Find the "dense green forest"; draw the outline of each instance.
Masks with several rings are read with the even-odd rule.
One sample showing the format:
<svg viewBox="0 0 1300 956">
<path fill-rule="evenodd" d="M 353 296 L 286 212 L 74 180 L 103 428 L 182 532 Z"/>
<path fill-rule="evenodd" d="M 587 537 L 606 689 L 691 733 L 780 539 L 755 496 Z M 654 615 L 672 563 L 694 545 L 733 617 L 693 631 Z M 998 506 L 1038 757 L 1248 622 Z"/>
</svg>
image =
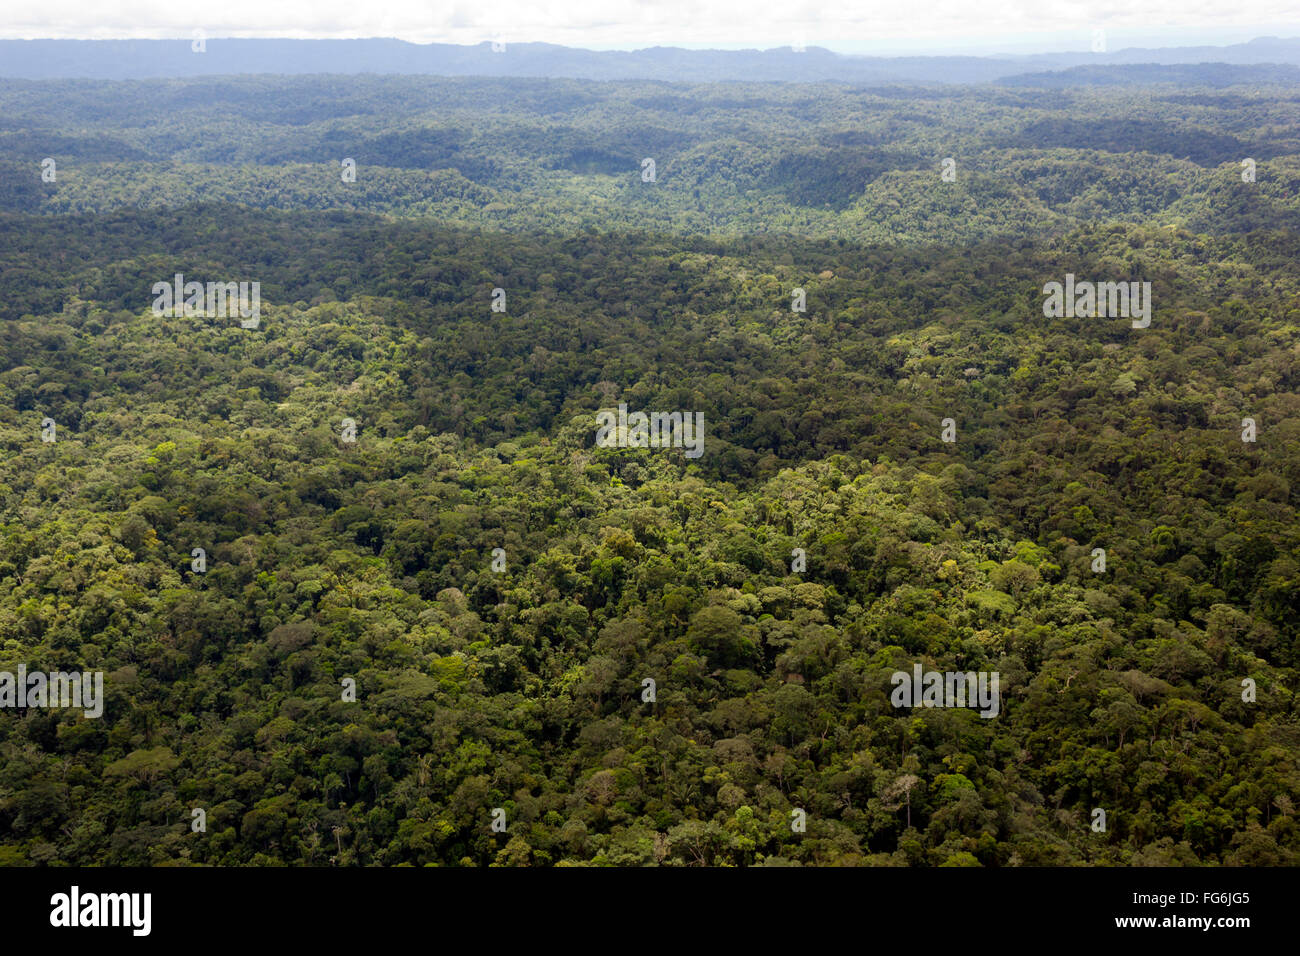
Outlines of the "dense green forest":
<svg viewBox="0 0 1300 956">
<path fill-rule="evenodd" d="M 0 82 L 0 210 L 62 214 L 215 202 L 264 208 L 357 210 L 505 232 L 637 229 L 737 236 L 785 234 L 868 243 L 981 241 L 996 236 L 1032 237 L 1102 220 L 1170 225 L 1213 234 L 1300 227 L 1300 120 L 1295 86 L 1189 92 L 1178 86 L 1052 89 L 963 87 L 859 88 L 838 84 L 738 84 L 598 83 L 585 81 L 318 76 L 297 78 L 241 77 L 163 82 L 15 81 Z M 1249 157 L 1261 167 L 1251 190 L 1241 190 L 1240 162 Z M 56 183 L 32 174 L 46 157 L 56 161 Z M 342 160 L 356 160 L 356 182 L 342 181 Z M 642 182 L 642 162 L 655 160 L 655 182 Z M 939 179 L 946 158 L 955 161 L 955 182 Z"/>
<path fill-rule="evenodd" d="M 1279 865 L 1300 863 L 1300 520 L 1300 116 L 1294 87 L 866 88 L 826 84 L 683 84 L 320 76 L 122 83 L 0 81 L 0 670 L 103 671 L 104 717 L 51 707 L 0 711 L 0 863 L 12 865 Z M 1001 674 L 1001 713 L 891 706 L 891 673 L 917 665 Z M 597 447 L 595 412 L 616 406 L 703 413 L 706 451 Z M 1044 318 L 1043 285 L 1067 276 L 1152 283 L 1150 327 L 1117 317 Z M 178 273 L 199 281 L 260 281 L 262 322 L 153 314 L 151 286 Z"/>
</svg>

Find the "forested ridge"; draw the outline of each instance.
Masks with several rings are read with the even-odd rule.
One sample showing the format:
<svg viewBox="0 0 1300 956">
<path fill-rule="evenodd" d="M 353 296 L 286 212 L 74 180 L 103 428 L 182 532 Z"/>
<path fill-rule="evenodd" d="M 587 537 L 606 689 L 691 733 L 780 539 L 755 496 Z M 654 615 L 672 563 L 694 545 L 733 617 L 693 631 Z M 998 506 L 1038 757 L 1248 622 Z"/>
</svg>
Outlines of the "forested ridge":
<svg viewBox="0 0 1300 956">
<path fill-rule="evenodd" d="M 289 78 L 259 76 L 147 82 L 7 81 L 0 83 L 0 211 L 69 213 L 221 203 L 285 209 L 347 209 L 512 232 L 632 229 L 739 237 L 769 234 L 852 240 L 857 243 L 962 242 L 1053 234 L 1098 221 L 1146 222 L 1217 234 L 1300 227 L 1300 139 L 1294 79 L 1190 93 L 1179 84 L 1059 89 L 948 86 L 923 88 L 761 83 L 693 84 L 526 79 L 313 76 Z M 1240 162 L 1250 157 L 1262 167 L 1252 190 L 1240 189 Z M 46 157 L 57 161 L 58 182 L 43 182 L 32 169 Z M 935 186 L 945 158 L 956 162 L 956 180 Z M 339 170 L 342 159 L 356 160 L 356 182 L 344 182 Z M 655 160 L 655 182 L 641 181 L 645 159 Z"/>
<path fill-rule="evenodd" d="M 867 91 L 845 86 L 262 77 L 121 85 L 0 82 L 0 322 L 0 670 L 103 670 L 104 718 L 54 708 L 0 711 L 0 862 L 12 865 L 1293 865 L 1300 861 L 1300 724 L 1295 693 L 1300 612 L 1300 291 L 1294 89 L 1139 89 Z M 596 447 L 595 412 L 617 405 L 703 413 L 705 451 Z M 1116 317 L 1045 318 L 1042 285 L 1066 276 L 1152 283 L 1150 328 Z M 891 706 L 891 674 L 919 663 L 936 670 L 1000 674 L 1001 712 Z M 178 273 L 199 281 L 260 281 L 262 323 L 153 314 L 151 286 Z M 57 182 L 41 183 L 39 161 L 59 155 Z M 340 181 L 338 160 L 356 155 L 357 183 Z M 957 183 L 940 181 L 940 157 L 957 157 Z M 658 156 L 656 183 L 640 181 L 641 157 Z M 653 139 L 633 109 L 662 113 Z M 1241 180 L 1246 155 L 1259 162 L 1258 182 Z"/>
</svg>

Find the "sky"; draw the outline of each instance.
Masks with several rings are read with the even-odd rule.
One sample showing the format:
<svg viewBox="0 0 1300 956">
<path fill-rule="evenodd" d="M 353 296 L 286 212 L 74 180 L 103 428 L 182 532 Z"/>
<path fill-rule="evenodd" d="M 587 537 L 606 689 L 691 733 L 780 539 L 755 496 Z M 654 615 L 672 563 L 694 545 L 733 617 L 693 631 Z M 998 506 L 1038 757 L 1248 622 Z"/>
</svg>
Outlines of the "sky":
<svg viewBox="0 0 1300 956">
<path fill-rule="evenodd" d="M 1263 36 L 1300 37 L 1300 0 L 933 0 L 508 0 L 163 0 L 0 0 L 0 38 L 147 38 L 192 37 L 197 29 L 208 37 L 394 37 L 420 43 L 547 42 L 592 49 L 637 49 L 656 45 L 732 49 L 797 45 L 825 47 L 842 53 L 1020 53 L 1089 50 L 1101 29 L 1107 49 L 1228 44 Z"/>
</svg>

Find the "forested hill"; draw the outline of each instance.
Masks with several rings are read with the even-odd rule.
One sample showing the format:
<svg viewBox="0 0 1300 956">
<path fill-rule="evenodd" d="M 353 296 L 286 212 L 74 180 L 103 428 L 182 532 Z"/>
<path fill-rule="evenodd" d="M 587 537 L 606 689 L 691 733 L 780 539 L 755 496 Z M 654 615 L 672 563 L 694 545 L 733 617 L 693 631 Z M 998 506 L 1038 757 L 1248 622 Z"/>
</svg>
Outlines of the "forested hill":
<svg viewBox="0 0 1300 956">
<path fill-rule="evenodd" d="M 38 706 L 0 712 L 0 865 L 1300 865 L 1300 235 L 1296 221 L 1300 158 L 1294 87 L 860 88 L 839 84 L 670 84 L 315 76 L 105 83 L 3 81 L 0 96 L 0 671 L 102 671 L 103 715 Z M 597 413 L 616 406 L 703 416 L 703 451 L 598 445 Z M 892 674 L 915 668 L 1000 675 L 1000 709 L 894 706 Z M 1044 308 L 1045 285 L 1070 278 L 1151 284 L 1150 321 Z M 156 284 L 259 282 L 260 321 L 156 310 Z"/>
<path fill-rule="evenodd" d="M 677 84 L 468 78 L 311 76 L 108 83 L 0 81 L 0 210 L 71 213 L 223 202 L 262 208 L 354 210 L 499 231 L 646 229 L 675 234 L 796 235 L 869 243 L 945 242 L 1041 236 L 1100 222 L 1149 224 L 1214 234 L 1300 227 L 1300 124 L 1294 83 L 1203 89 L 1173 84 L 1061 89 L 859 87 L 842 84 Z M 1250 189 L 1242 189 L 1242 163 L 1249 158 L 1259 167 Z M 950 158 L 951 182 L 941 178 Z"/>
<path fill-rule="evenodd" d="M 87 664 L 108 671 L 107 721 L 33 712 L 4 726 L 1 817 L 12 862 L 737 862 L 884 863 L 1281 862 L 1294 860 L 1296 620 L 1300 619 L 1300 542 L 1296 512 L 1300 306 L 1294 236 L 1215 240 L 1135 228 L 1071 235 L 1045 248 L 916 251 L 772 242 L 698 245 L 604 234 L 551 242 L 295 214 L 211 210 L 67 220 L 38 240 L 36 219 L 4 218 L 13 278 L 55 268 L 68 282 L 8 325 L 2 351 L 3 632 L 9 656 L 52 669 Z M 1153 328 L 1136 333 L 1127 322 L 1042 319 L 1037 277 L 1121 262 L 1161 283 Z M 173 273 L 264 276 L 264 330 L 149 314 L 147 282 Z M 903 719 L 888 706 L 888 674 L 913 660 L 1002 674 L 1003 715 L 925 711 Z M 592 447 L 592 413 L 618 399 L 640 407 L 701 409 L 708 424 L 705 457 Z M 500 842 L 481 823 L 486 807 L 508 807 L 515 834 Z M 1093 805 L 1112 808 L 1110 836 L 1094 841 L 1085 818 Z M 211 839 L 188 840 L 189 806 L 207 806 Z M 338 702 L 339 679 L 357 679 L 365 706 Z M 789 287 L 809 286 L 809 313 L 789 313 Z M 786 826 L 796 806 L 816 820 L 805 839 Z M 511 289 L 508 315 L 489 312 L 491 287 Z M 62 429 L 53 446 L 33 439 L 47 416 Z M 1261 423 L 1258 444 L 1240 442 L 1245 415 Z M 211 555 L 206 575 L 188 570 L 193 547 Z M 341 419 L 358 423 L 355 446 L 338 443 Z M 657 704 L 639 703 L 644 677 L 658 681 Z M 1241 703 L 1242 678 L 1258 681 L 1258 702 Z M 939 441 L 945 417 L 959 424 L 956 444 Z M 792 549 L 806 549 L 807 571 L 790 573 Z M 1095 547 L 1110 555 L 1105 575 L 1091 571 Z M 505 574 L 490 571 L 494 548 L 508 555 Z"/>
<path fill-rule="evenodd" d="M 393 39 L 245 39 L 192 37 L 162 40 L 0 40 L 0 77 L 35 79 L 71 78 L 120 79 L 168 78 L 242 74 L 405 74 L 711 82 L 724 81 L 833 81 L 859 83 L 986 83 L 1025 73 L 1064 70 L 1083 65 L 1191 64 L 1245 67 L 1262 64 L 1300 66 L 1300 38 L 1261 37 L 1243 44 L 1155 49 L 1127 48 L 1102 52 L 1069 52 L 999 56 L 870 56 L 838 54 L 823 47 L 732 50 L 653 47 L 632 51 L 595 51 L 543 43 L 420 44 Z M 1250 72 L 1238 72 L 1238 82 L 1250 82 Z"/>
</svg>

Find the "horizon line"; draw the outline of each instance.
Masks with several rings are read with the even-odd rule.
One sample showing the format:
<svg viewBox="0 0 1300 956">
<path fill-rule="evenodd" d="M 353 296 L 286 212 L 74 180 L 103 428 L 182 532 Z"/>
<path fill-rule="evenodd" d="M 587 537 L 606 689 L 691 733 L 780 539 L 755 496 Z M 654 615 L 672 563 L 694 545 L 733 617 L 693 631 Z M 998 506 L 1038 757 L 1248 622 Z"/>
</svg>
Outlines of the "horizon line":
<svg viewBox="0 0 1300 956">
<path fill-rule="evenodd" d="M 691 53 L 796 52 L 794 44 L 770 46 L 735 44 L 720 46 L 710 46 L 683 41 L 653 43 L 643 46 L 577 46 L 545 40 L 514 40 L 488 37 L 469 44 L 440 39 L 420 40 L 388 35 L 354 36 L 217 35 L 201 34 L 206 41 L 372 42 L 377 41 L 397 42 L 416 47 L 458 47 L 468 50 L 502 42 L 509 46 L 549 47 L 577 52 L 634 54 L 658 50 L 678 50 Z M 858 58 L 927 57 L 947 57 L 962 56 L 981 59 L 1087 53 L 1102 58 L 1130 51 L 1152 51 L 1186 49 L 1223 49 L 1245 46 L 1261 41 L 1300 42 L 1300 34 L 1286 36 L 1269 33 L 1222 43 L 1186 42 L 1162 46 L 1136 45 L 1119 46 L 1103 51 L 1073 49 L 1040 49 L 1026 52 L 1024 40 L 1020 51 L 994 52 L 987 48 L 997 45 L 998 41 L 987 39 L 964 47 L 952 46 L 944 50 L 887 52 L 883 51 L 847 51 L 810 43 L 797 52 L 818 51 L 836 56 Z M 191 42 L 200 33 L 165 36 L 65 36 L 13 37 L 0 35 L 0 42 L 118 43 L 123 42 Z M 926 43 L 936 48 L 943 45 L 922 37 L 895 37 L 898 43 Z"/>
</svg>

